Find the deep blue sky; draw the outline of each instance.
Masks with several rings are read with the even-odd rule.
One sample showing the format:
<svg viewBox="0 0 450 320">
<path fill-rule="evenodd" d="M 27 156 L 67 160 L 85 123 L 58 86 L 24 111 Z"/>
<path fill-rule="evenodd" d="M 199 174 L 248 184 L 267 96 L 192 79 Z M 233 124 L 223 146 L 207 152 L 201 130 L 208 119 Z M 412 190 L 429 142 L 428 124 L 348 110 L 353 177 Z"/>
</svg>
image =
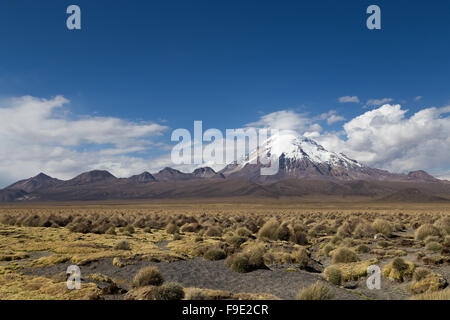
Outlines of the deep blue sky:
<svg viewBox="0 0 450 320">
<path fill-rule="evenodd" d="M 311 117 L 333 109 L 348 120 L 367 111 L 364 103 L 370 99 L 390 98 L 410 110 L 408 116 L 425 107 L 450 105 L 450 0 L 417 1 L 403 0 L 288 1 L 242 0 L 169 0 L 159 1 L 123 0 L 1 0 L 0 5 L 0 99 L 28 95 L 47 99 L 61 94 L 70 100 L 69 110 L 75 115 L 95 115 L 116 117 L 133 121 L 156 121 L 173 129 L 180 127 L 191 129 L 194 120 L 203 120 L 205 128 L 236 128 L 257 120 L 262 115 L 281 110 L 292 110 L 309 113 Z M 82 31 L 69 31 L 66 27 L 66 7 L 71 4 L 80 5 L 82 12 Z M 372 4 L 380 5 L 382 15 L 382 30 L 371 31 L 366 28 L 366 8 Z M 337 99 L 342 96 L 358 96 L 362 102 L 341 104 Z M 340 130 L 343 122 L 338 122 L 325 129 Z M 416 95 L 424 97 L 415 102 Z"/>
<path fill-rule="evenodd" d="M 115 116 L 129 119 L 168 120 L 171 127 L 187 127 L 195 119 L 202 119 L 208 127 L 235 127 L 255 120 L 259 112 L 267 113 L 283 108 L 298 109 L 314 113 L 334 109 L 350 116 L 361 112 L 360 106 L 337 104 L 337 96 L 357 95 L 362 99 L 390 97 L 409 101 L 418 94 L 424 97 L 421 103 L 408 105 L 413 111 L 415 105 L 442 105 L 449 103 L 450 1 L 440 1 L 322 1 L 233 1 L 140 1 L 64 0 L 46 1 L 3 0 L 0 5 L 0 96 L 19 96 L 27 94 L 47 98 L 61 93 L 72 101 L 71 110 L 78 113 Z M 82 9 L 82 31 L 70 31 L 65 28 L 66 6 L 77 3 Z M 369 4 L 378 4 L 382 11 L 382 31 L 369 31 L 365 26 L 365 10 Z"/>
</svg>

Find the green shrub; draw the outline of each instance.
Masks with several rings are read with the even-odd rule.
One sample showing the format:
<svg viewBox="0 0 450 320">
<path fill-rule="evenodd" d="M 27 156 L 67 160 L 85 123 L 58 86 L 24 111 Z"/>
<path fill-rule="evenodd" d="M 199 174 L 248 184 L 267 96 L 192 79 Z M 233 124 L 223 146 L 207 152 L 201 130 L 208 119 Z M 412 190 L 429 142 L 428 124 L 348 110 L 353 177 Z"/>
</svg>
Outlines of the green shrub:
<svg viewBox="0 0 450 320">
<path fill-rule="evenodd" d="M 338 248 L 332 252 L 332 262 L 333 264 L 338 263 L 346 263 L 359 261 L 356 253 L 350 249 L 346 248 Z"/>
<path fill-rule="evenodd" d="M 164 279 L 162 275 L 159 270 L 155 267 L 150 266 L 142 269 L 136 274 L 132 282 L 132 286 L 133 288 L 137 288 L 147 286 L 159 286 L 163 284 L 164 280 Z"/>
<path fill-rule="evenodd" d="M 316 282 L 310 286 L 300 291 L 297 296 L 297 300 L 330 300 L 334 297 L 333 296 L 332 292 L 329 286 L 328 287 L 325 283 L 318 281 Z"/>
</svg>

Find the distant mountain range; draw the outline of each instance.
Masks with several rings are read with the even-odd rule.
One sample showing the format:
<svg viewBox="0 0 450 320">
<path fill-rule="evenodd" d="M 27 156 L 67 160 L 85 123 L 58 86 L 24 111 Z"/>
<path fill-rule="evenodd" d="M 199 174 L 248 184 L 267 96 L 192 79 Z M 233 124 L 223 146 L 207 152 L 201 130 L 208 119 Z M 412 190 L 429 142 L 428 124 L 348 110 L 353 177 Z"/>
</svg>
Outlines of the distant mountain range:
<svg viewBox="0 0 450 320">
<path fill-rule="evenodd" d="M 186 173 L 167 167 L 155 174 L 146 172 L 126 178 L 117 178 L 107 171 L 96 170 L 83 173 L 72 179 L 63 181 L 41 173 L 34 177 L 16 182 L 0 191 L 0 202 L 55 201 L 143 199 L 188 198 L 228 197 L 244 196 L 265 197 L 340 196 L 361 196 L 388 201 L 418 201 L 423 202 L 446 201 L 450 198 L 450 182 L 437 179 L 424 171 L 414 171 L 407 174 L 396 174 L 383 170 L 368 167 L 344 155 L 328 151 L 311 139 L 289 134 L 271 136 L 258 150 L 251 153 L 247 159 L 237 164 L 230 164 L 217 173 L 210 167 L 199 168 L 190 173 Z M 279 160 L 279 171 L 276 175 L 260 176 L 260 170 L 262 165 L 253 160 L 263 156 L 277 156 Z"/>
</svg>

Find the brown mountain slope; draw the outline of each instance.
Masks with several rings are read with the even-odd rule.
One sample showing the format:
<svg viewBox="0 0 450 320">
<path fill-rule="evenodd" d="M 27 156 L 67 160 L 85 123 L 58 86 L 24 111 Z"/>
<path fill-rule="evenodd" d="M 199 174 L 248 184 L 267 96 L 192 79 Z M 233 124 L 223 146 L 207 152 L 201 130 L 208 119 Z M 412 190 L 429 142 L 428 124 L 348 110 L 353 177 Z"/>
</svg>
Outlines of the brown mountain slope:
<svg viewBox="0 0 450 320">
<path fill-rule="evenodd" d="M 11 185 L 4 189 L 15 190 L 23 190 L 27 192 L 32 192 L 36 190 L 41 188 L 53 186 L 63 181 L 51 177 L 43 173 L 39 173 L 39 174 L 31 178 L 22 180 L 15 183 Z"/>
<path fill-rule="evenodd" d="M 379 201 L 390 202 L 446 202 L 450 202 L 450 199 L 438 196 L 431 195 L 420 190 L 416 188 L 408 188 L 393 193 L 387 196 L 382 197 Z"/>
</svg>

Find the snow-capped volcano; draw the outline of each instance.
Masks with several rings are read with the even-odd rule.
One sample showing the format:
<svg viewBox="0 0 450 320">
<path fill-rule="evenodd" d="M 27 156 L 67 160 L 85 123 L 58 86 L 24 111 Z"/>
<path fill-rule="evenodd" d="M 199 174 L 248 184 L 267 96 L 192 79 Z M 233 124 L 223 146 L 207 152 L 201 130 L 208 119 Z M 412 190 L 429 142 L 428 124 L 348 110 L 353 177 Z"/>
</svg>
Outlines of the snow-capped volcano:
<svg viewBox="0 0 450 320">
<path fill-rule="evenodd" d="M 309 138 L 303 137 L 291 132 L 282 132 L 269 137 L 262 145 L 259 149 L 253 151 L 250 155 L 248 160 L 243 162 L 241 166 L 242 167 L 249 163 L 256 163 L 255 159 L 261 159 L 262 156 L 290 159 L 290 161 L 308 160 L 316 164 L 320 164 L 325 163 L 331 166 L 339 166 L 347 168 L 355 166 L 358 167 L 362 167 L 362 165 L 356 161 L 349 158 L 343 154 L 339 154 L 326 150 L 325 148 Z"/>
<path fill-rule="evenodd" d="M 260 181 L 275 180 L 290 178 L 333 179 L 343 180 L 364 179 L 371 179 L 382 180 L 388 178 L 394 178 L 396 175 L 383 170 L 369 168 L 350 158 L 341 153 L 337 153 L 329 151 L 319 144 L 311 139 L 299 135 L 290 131 L 275 134 L 271 136 L 258 148 L 250 153 L 247 159 L 236 164 L 225 167 L 221 172 L 227 177 L 244 178 Z M 278 159 L 279 163 L 279 169 L 277 173 L 273 175 L 261 176 L 260 171 L 262 165 L 260 160 L 269 158 Z"/>
</svg>

